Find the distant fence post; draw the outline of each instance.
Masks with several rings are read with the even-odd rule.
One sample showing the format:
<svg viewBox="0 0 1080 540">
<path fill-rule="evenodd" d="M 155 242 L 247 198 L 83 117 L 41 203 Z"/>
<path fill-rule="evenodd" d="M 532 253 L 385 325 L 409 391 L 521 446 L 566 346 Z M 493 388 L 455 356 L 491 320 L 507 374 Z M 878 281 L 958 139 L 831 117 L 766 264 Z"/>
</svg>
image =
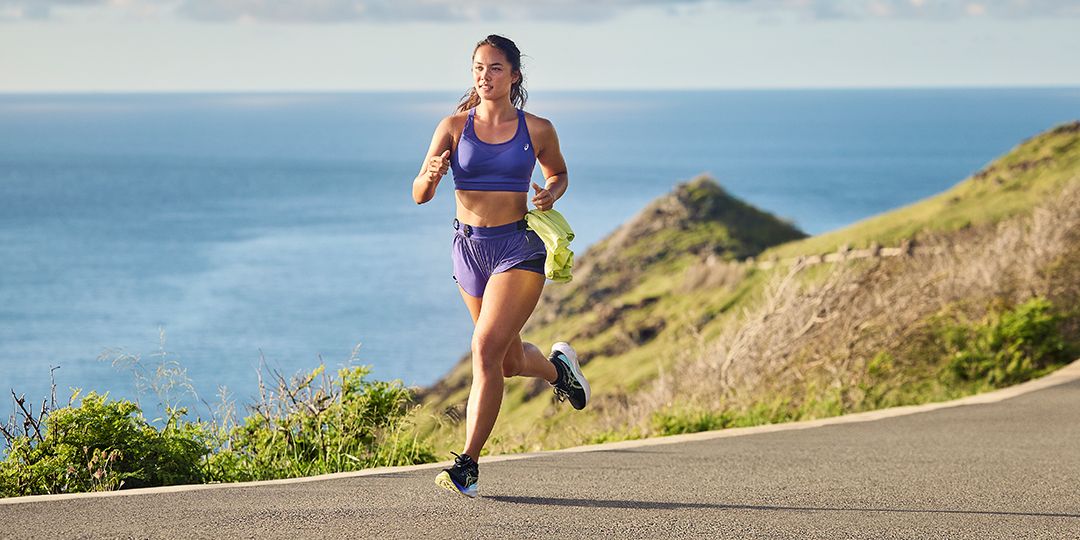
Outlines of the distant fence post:
<svg viewBox="0 0 1080 540">
<path fill-rule="evenodd" d="M 840 262 L 853 259 L 904 256 L 913 256 L 918 252 L 916 239 L 912 238 L 904 238 L 898 247 L 884 247 L 877 241 L 872 241 L 867 249 L 853 250 L 849 244 L 844 244 L 838 247 L 836 252 L 823 254 L 799 255 L 789 259 L 779 259 L 775 254 L 764 260 L 758 260 L 752 256 L 745 259 L 745 265 L 765 270 L 781 265 L 790 266 L 801 265 L 810 266 L 826 262 Z M 944 251 L 939 248 L 931 250 L 922 250 L 928 253 L 938 254 Z"/>
</svg>

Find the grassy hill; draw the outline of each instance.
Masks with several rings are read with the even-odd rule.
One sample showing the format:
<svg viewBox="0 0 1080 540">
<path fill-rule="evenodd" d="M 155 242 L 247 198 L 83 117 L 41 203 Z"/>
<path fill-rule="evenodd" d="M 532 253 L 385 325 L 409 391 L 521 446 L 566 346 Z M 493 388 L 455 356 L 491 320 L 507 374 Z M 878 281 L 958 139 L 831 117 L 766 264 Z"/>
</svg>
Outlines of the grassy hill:
<svg viewBox="0 0 1080 540">
<path fill-rule="evenodd" d="M 545 347 L 557 340 L 571 341 L 586 364 L 583 370 L 593 383 L 593 403 L 582 413 L 553 402 L 546 383 L 509 380 L 500 418 L 488 447 L 493 452 L 524 451 L 606 440 L 820 416 L 968 393 L 1018 377 L 1033 376 L 1062 362 L 1075 338 L 1075 313 L 1054 306 L 1075 306 L 1077 248 L 1080 219 L 1072 209 L 1080 204 L 1080 122 L 1073 122 L 1030 139 L 944 193 L 830 233 L 809 238 L 789 224 L 730 196 L 710 178 L 699 178 L 679 186 L 579 256 L 573 283 L 548 286 L 536 313 L 523 331 L 524 338 Z M 998 353 L 974 344 L 983 333 L 999 331 L 1002 318 L 1016 315 L 1022 325 L 1038 319 L 1044 339 L 1061 336 L 1062 345 L 1024 364 L 995 379 L 950 377 L 960 369 L 945 358 L 970 353 L 976 364 Z M 447 376 L 421 394 L 420 429 L 438 449 L 460 446 L 470 376 L 467 355 Z M 940 246 L 935 262 L 909 258 L 766 270 L 740 263 L 745 257 L 769 258 L 822 253 L 840 246 L 893 245 L 910 238 Z M 1049 307 L 1028 303 L 1049 298 Z"/>
<path fill-rule="evenodd" d="M 886 213 L 871 217 L 841 229 L 778 246 L 763 253 L 762 257 L 787 257 L 830 252 L 845 244 L 853 248 L 866 246 L 875 241 L 885 245 L 895 245 L 902 239 L 916 237 L 924 233 L 953 231 L 996 222 L 1026 212 L 1049 196 L 1059 193 L 1065 185 L 1076 180 L 1080 166 L 1080 122 L 1070 122 L 1025 141 L 978 172 L 942 193 Z"/>
</svg>

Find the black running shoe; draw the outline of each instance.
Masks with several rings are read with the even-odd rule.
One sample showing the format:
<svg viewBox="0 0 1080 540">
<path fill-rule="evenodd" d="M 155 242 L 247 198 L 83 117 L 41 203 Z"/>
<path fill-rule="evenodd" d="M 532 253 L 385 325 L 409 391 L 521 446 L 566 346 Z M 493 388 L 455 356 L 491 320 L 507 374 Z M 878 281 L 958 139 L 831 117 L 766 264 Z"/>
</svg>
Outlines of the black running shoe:
<svg viewBox="0 0 1080 540">
<path fill-rule="evenodd" d="M 479 475 L 478 464 L 467 454 L 458 454 L 451 452 L 457 457 L 453 466 L 440 472 L 435 479 L 436 484 L 451 491 L 455 491 L 474 499 L 478 494 L 477 480 Z"/>
<path fill-rule="evenodd" d="M 587 405 L 591 392 L 589 384 L 582 373 L 578 361 L 576 353 L 570 345 L 564 342 L 559 342 L 553 345 L 549 359 L 556 367 L 558 374 L 556 381 L 552 385 L 558 401 L 569 400 L 574 409 L 581 410 Z"/>
</svg>

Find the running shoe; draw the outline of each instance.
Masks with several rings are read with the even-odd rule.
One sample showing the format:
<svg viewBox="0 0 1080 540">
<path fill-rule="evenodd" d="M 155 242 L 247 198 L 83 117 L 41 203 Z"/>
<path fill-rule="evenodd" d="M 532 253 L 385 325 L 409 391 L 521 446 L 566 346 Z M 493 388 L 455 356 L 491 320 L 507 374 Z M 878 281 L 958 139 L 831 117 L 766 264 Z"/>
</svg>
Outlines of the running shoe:
<svg viewBox="0 0 1080 540">
<path fill-rule="evenodd" d="M 453 466 L 440 472 L 435 479 L 436 484 L 448 490 L 457 492 L 474 499 L 478 494 L 478 464 L 467 454 L 458 454 L 450 452 L 456 456 Z"/>
<path fill-rule="evenodd" d="M 591 392 L 589 384 L 582 373 L 575 350 L 567 343 L 559 342 L 553 345 L 549 359 L 556 367 L 558 374 L 556 381 L 552 384 L 556 398 L 560 401 L 569 400 L 574 409 L 581 410 L 587 405 Z"/>
</svg>

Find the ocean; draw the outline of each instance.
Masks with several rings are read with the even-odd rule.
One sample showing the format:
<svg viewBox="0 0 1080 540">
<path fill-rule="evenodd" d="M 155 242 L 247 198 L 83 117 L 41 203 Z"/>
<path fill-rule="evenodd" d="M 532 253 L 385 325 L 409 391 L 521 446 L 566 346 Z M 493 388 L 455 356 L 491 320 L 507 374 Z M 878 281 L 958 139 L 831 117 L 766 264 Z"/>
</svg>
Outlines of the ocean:
<svg viewBox="0 0 1080 540">
<path fill-rule="evenodd" d="M 411 186 L 438 120 L 453 110 L 460 92 L 402 93 L 114 94 L 0 94 L 0 390 L 18 392 L 37 404 L 49 393 L 52 366 L 61 403 L 75 387 L 140 401 L 149 417 L 160 411 L 152 394 L 139 395 L 131 372 L 99 358 L 135 355 L 150 369 L 163 358 L 181 365 L 201 398 L 213 404 L 223 386 L 240 405 L 254 400 L 260 360 L 286 374 L 349 362 L 372 365 L 372 377 L 422 386 L 436 381 L 469 349 L 471 321 L 451 276 L 449 261 L 453 199 L 451 176 L 446 177 L 432 202 L 418 206 L 411 200 Z M 946 189 L 1022 141 L 1057 124 L 1080 118 L 1080 89 L 1076 88 L 985 89 L 534 92 L 525 109 L 554 121 L 569 168 L 570 188 L 556 206 L 576 228 L 575 252 L 580 253 L 679 182 L 707 172 L 733 194 L 789 220 L 810 234 L 831 230 Z M 8 398 L 0 408 L 5 419 L 15 406 Z M 205 411 L 190 396 L 181 402 Z"/>
</svg>

